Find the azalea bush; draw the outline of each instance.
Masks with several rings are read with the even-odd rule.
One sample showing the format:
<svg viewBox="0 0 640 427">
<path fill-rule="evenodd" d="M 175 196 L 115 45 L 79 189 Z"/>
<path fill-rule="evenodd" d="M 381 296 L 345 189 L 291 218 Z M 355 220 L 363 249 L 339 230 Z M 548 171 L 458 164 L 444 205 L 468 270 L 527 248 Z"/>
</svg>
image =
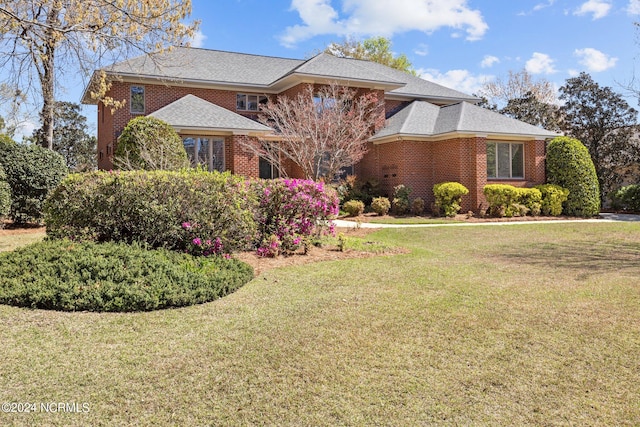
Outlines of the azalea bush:
<svg viewBox="0 0 640 427">
<path fill-rule="evenodd" d="M 242 178 L 231 174 L 198 170 L 186 170 L 181 172 L 163 171 L 96 172 L 69 175 L 52 194 L 45 205 L 45 216 L 48 237 L 101 242 L 139 242 L 151 246 L 202 254 L 213 250 L 217 253 L 222 250 L 214 245 L 218 238 L 225 252 L 249 249 L 256 238 L 257 229 L 254 217 L 257 204 L 256 196 Z M 201 240 L 202 245 L 193 245 L 196 238 Z M 186 222 L 192 227 L 183 227 Z"/>
<path fill-rule="evenodd" d="M 315 239 L 334 232 L 332 220 L 339 214 L 339 201 L 335 191 L 321 182 L 299 179 L 253 180 L 252 185 L 259 201 L 256 216 L 256 221 L 258 229 L 257 250 L 258 255 L 272 257 L 282 253 L 290 253 L 307 246 Z"/>
</svg>

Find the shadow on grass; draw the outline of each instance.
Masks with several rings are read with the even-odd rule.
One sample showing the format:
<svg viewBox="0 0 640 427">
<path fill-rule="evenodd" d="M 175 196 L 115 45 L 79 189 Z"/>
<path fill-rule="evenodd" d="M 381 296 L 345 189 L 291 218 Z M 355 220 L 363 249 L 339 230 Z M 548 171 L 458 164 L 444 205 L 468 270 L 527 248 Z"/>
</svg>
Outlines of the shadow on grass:
<svg viewBox="0 0 640 427">
<path fill-rule="evenodd" d="M 597 241 L 556 243 L 546 243 L 524 247 L 519 247 L 517 252 L 502 252 L 499 257 L 516 263 L 540 267 L 542 271 L 547 268 L 559 268 L 572 270 L 580 276 L 585 275 L 618 272 L 625 274 L 632 274 L 640 276 L 640 242 L 623 242 L 609 243 Z"/>
</svg>

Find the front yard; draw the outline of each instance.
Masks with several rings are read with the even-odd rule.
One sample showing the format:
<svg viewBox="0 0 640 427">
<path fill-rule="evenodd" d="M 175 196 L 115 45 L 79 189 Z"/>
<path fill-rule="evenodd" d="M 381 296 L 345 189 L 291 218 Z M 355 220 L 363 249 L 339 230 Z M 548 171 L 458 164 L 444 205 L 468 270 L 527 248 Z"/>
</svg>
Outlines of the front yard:
<svg viewBox="0 0 640 427">
<path fill-rule="evenodd" d="M 429 425 L 640 425 L 640 353 L 640 223 L 531 224 L 508 227 L 455 227 L 383 230 L 366 238 L 412 251 L 407 254 L 325 262 L 267 270 L 234 293 L 214 302 L 186 308 L 134 314 L 65 313 L 0 306 L 2 351 L 0 355 L 0 402 L 37 403 L 32 413 L 0 412 L 0 425 Z M 44 412 L 39 403 L 77 403 L 77 411 Z M 0 235 L 0 248 L 8 244 Z"/>
</svg>

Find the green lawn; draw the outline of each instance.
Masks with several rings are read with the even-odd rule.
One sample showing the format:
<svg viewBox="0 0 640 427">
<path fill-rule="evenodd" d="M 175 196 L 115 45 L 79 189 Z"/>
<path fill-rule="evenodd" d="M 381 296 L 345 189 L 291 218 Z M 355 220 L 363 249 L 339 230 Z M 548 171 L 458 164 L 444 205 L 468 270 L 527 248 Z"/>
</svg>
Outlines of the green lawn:
<svg viewBox="0 0 640 427">
<path fill-rule="evenodd" d="M 0 366 L 0 402 L 88 402 L 89 413 L 66 413 L 0 414 L 0 425 L 461 425 L 640 425 L 640 223 L 571 224 L 531 224 L 508 227 L 454 227 L 382 230 L 366 238 L 412 249 L 410 254 L 314 264 L 266 272 L 230 296 L 211 303 L 188 308 L 137 314 L 60 313 L 0 306 Z"/>
</svg>

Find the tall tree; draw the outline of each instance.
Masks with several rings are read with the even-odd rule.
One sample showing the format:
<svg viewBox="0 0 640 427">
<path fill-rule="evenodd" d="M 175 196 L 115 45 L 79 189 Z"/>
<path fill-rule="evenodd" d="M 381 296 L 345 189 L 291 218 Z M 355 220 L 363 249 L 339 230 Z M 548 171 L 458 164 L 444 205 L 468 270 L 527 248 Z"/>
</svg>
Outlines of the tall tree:
<svg viewBox="0 0 640 427">
<path fill-rule="evenodd" d="M 614 189 L 621 179 L 620 169 L 640 161 L 640 144 L 638 140 L 637 111 L 629 106 L 620 94 L 616 93 L 609 87 L 601 87 L 589 74 L 582 72 L 579 76 L 567 79 L 565 84 L 560 89 L 560 99 L 565 102 L 561 109 L 564 117 L 562 129 L 567 135 L 575 137 L 583 143 L 588 149 L 595 166 L 601 190 L 601 198 L 604 203 L 606 194 Z"/>
<path fill-rule="evenodd" d="M 557 103 L 557 98 L 556 91 L 552 83 L 545 79 L 540 79 L 536 80 L 527 70 L 523 69 L 518 71 L 509 70 L 507 79 L 497 78 L 495 80 L 486 82 L 479 92 L 479 95 L 486 97 L 489 103 L 495 104 L 500 108 L 505 107 L 509 100 L 524 98 L 530 94 L 534 98 L 540 102 L 548 104 L 553 104 Z"/>
<path fill-rule="evenodd" d="M 395 55 L 391 49 L 392 43 L 388 38 L 382 37 L 373 37 L 363 40 L 346 39 L 341 43 L 332 43 L 327 46 L 324 52 L 338 57 L 342 57 L 367 60 L 385 65 L 408 73 L 414 75 L 418 74 L 413 68 L 411 63 L 405 54 Z"/>
<path fill-rule="evenodd" d="M 499 78 L 485 83 L 477 95 L 483 98 L 484 106 L 516 119 L 554 131 L 559 130 L 559 109 L 556 91 L 552 83 L 545 79 L 536 79 L 525 69 L 517 72 L 510 70 L 506 80 Z"/>
<path fill-rule="evenodd" d="M 358 96 L 355 90 L 332 83 L 315 92 L 313 84 L 293 98 L 283 96 L 278 98 L 276 102 L 270 101 L 262 108 L 259 121 L 277 130 L 278 141 L 262 141 L 259 145 L 249 144 L 245 146 L 274 165 L 281 165 L 284 160 L 289 159 L 301 168 L 306 178 L 315 180 L 324 179 L 332 180 L 342 169 L 359 162 L 367 151 L 368 138 L 384 123 L 384 108 L 376 94 L 371 92 Z M 286 171 L 280 166 L 281 175 Z"/>
<path fill-rule="evenodd" d="M 149 0 L 127 1 L 99 0 L 0 0 L 0 48 L 3 54 L 0 58 L 0 65 L 9 77 L 5 83 L 13 89 L 15 94 L 28 93 L 41 102 L 42 131 L 48 147 L 53 149 L 53 127 L 55 103 L 55 91 L 61 76 L 66 72 L 87 75 L 106 61 L 111 62 L 141 53 L 157 53 L 171 46 L 182 44 L 192 36 L 199 23 L 186 24 L 182 22 L 191 12 L 191 0 Z M 104 74 L 100 86 L 104 95 L 109 86 Z"/>
<path fill-rule="evenodd" d="M 88 134 L 87 118 L 80 113 L 80 105 L 68 102 L 56 102 L 54 110 L 54 121 L 53 144 L 52 149 L 63 156 L 68 167 L 73 171 L 85 171 L 95 169 L 97 165 L 96 138 Z M 40 145 L 47 146 L 44 129 L 41 128 L 34 131 L 31 140 Z"/>
</svg>

